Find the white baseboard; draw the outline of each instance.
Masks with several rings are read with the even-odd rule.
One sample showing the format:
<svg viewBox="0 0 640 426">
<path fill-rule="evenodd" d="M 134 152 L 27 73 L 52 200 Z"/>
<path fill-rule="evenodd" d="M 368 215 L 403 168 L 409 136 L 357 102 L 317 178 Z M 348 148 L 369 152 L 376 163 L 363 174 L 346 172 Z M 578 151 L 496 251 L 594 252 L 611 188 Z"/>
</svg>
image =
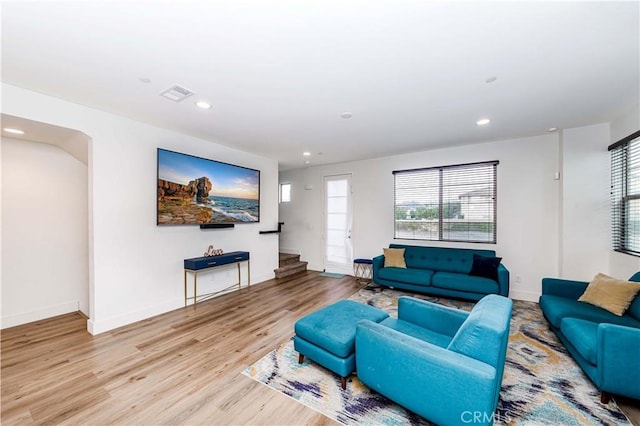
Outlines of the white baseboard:
<svg viewBox="0 0 640 426">
<path fill-rule="evenodd" d="M 100 319 L 96 321 L 90 318 L 87 322 L 87 331 L 93 335 L 102 333 L 143 320 L 177 309 L 184 308 L 184 298 L 179 300 L 169 301 L 142 310 L 121 315 L 105 319 Z M 251 283 L 251 287 L 255 286 L 274 278 L 274 274 L 267 274 L 264 276 L 254 276 L 252 280 L 256 281 Z M 242 290 L 246 289 L 246 285 L 243 283 Z"/>
<path fill-rule="evenodd" d="M 520 300 L 534 302 L 538 302 L 540 294 L 535 293 L 527 291 L 515 290 L 511 289 L 509 293 L 509 297 L 516 300 Z"/>
<path fill-rule="evenodd" d="M 158 315 L 183 307 L 184 307 L 184 299 L 174 301 L 170 301 L 147 308 L 139 311 L 127 313 L 109 318 L 95 320 L 90 318 L 87 322 L 87 329 L 90 334 L 95 335 L 109 331 L 119 327 L 127 325 Z"/>
<path fill-rule="evenodd" d="M 309 263 L 307 266 L 307 269 L 312 271 L 316 271 L 323 272 L 324 270 L 324 265 L 320 264 L 313 264 Z"/>
<path fill-rule="evenodd" d="M 2 318 L 0 328 L 6 328 L 24 324 L 44 319 L 56 316 L 79 311 L 79 302 L 76 300 L 50 306 L 27 312 L 19 314 L 7 316 Z"/>
</svg>

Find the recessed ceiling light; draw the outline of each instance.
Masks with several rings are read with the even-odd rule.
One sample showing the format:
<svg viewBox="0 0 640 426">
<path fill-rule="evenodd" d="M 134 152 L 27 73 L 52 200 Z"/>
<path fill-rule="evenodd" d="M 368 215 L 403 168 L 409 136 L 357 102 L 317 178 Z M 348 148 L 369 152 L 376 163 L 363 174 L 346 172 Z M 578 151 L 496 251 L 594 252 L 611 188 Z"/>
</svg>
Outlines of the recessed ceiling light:
<svg viewBox="0 0 640 426">
<path fill-rule="evenodd" d="M 18 129 L 10 128 L 4 128 L 2 129 L 8 133 L 16 134 L 20 134 L 21 135 L 25 133 L 24 131 Z"/>
<path fill-rule="evenodd" d="M 554 132 L 558 129 L 556 127 L 552 127 L 547 130 L 550 132 Z"/>
<path fill-rule="evenodd" d="M 203 109 L 211 109 L 212 105 L 204 101 L 198 101 L 197 103 L 196 101 L 196 106 Z"/>
<path fill-rule="evenodd" d="M 486 125 L 490 123 L 490 119 L 485 118 L 477 121 L 476 124 L 480 126 Z"/>
<path fill-rule="evenodd" d="M 353 115 L 353 114 L 349 112 L 345 112 L 341 114 L 341 117 L 347 119 L 352 117 Z"/>
<path fill-rule="evenodd" d="M 309 156 L 312 154 L 309 152 L 303 152 L 303 156 Z"/>
<path fill-rule="evenodd" d="M 310 164 L 310 162 L 311 161 L 307 160 L 303 163 L 308 164 Z"/>
</svg>

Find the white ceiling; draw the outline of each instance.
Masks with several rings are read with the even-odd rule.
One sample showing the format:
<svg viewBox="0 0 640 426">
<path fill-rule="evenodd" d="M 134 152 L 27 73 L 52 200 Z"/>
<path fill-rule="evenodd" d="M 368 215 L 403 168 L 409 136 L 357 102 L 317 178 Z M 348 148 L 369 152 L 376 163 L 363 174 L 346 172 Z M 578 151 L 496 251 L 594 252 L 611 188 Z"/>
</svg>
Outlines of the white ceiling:
<svg viewBox="0 0 640 426">
<path fill-rule="evenodd" d="M 639 2 L 484 2 L 380 0 L 302 1 L 249 0 L 183 1 L 2 1 L 2 81 L 279 160 L 281 170 L 304 167 L 303 151 L 311 151 L 310 164 L 315 165 L 418 151 L 432 148 L 545 133 L 549 127 L 568 128 L 609 121 L 638 103 L 640 87 Z M 197 93 L 178 104 L 158 95 L 176 83 Z M 196 100 L 207 100 L 214 108 L 204 111 L 193 106 Z M 493 121 L 481 128 L 474 123 L 485 116 Z M 354 114 L 349 120 L 340 117 L 345 111 Z"/>
</svg>

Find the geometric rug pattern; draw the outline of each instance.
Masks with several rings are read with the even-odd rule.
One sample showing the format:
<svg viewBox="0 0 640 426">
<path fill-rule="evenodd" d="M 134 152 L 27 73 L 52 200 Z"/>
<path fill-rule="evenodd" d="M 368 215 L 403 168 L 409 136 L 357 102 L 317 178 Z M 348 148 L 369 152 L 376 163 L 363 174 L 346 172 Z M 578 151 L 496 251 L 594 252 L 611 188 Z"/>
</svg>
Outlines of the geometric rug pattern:
<svg viewBox="0 0 640 426">
<path fill-rule="evenodd" d="M 600 404 L 600 393 L 585 375 L 550 329 L 536 302 L 514 301 L 507 357 L 498 407 L 494 416 L 495 425 L 630 425 L 629 421 L 613 400 L 608 405 Z M 388 425 L 427 425 L 431 423 L 367 388 L 352 374 L 348 381 L 346 390 L 342 390 L 338 376 L 307 359 L 302 364 L 298 364 L 298 355 L 293 348 L 293 341 L 289 340 L 245 370 L 244 374 L 345 425 L 377 424 Z M 410 293 L 369 285 L 349 298 L 382 309 L 397 318 L 397 298 L 406 295 L 469 311 L 475 303 Z"/>
</svg>

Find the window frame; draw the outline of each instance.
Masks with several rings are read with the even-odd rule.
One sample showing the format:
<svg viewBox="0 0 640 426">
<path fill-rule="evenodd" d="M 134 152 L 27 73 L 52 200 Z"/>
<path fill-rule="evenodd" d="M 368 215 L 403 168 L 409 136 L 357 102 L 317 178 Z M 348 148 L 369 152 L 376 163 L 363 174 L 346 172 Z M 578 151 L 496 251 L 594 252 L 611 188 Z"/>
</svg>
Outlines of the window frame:
<svg viewBox="0 0 640 426">
<path fill-rule="evenodd" d="M 292 186 L 291 182 L 284 182 L 279 184 L 279 203 L 290 203 L 292 198 L 291 196 L 291 192 Z M 289 194 L 289 199 L 287 200 L 283 200 L 283 189 L 284 185 L 289 187 L 288 196 Z"/>
<path fill-rule="evenodd" d="M 393 219 L 394 223 L 394 239 L 405 240 L 456 242 L 487 244 L 497 244 L 497 168 L 499 160 L 479 162 L 393 171 L 394 181 Z M 437 236 L 430 238 L 434 233 L 428 231 L 418 238 L 415 234 L 411 237 L 399 235 L 398 208 L 402 205 L 398 201 L 399 184 L 398 175 L 408 175 L 407 180 L 430 172 L 434 172 L 433 180 L 437 172 L 437 186 L 431 185 L 409 187 L 408 192 L 419 190 L 432 191 L 432 198 L 436 193 L 433 188 L 437 188 L 437 202 L 433 201 L 434 207 L 437 211 Z M 466 223 L 468 239 L 460 237 L 464 230 L 455 235 L 451 228 L 456 226 L 456 221 L 444 217 L 446 211 L 451 212 L 451 194 L 446 198 L 442 195 L 456 185 L 468 185 L 473 186 L 481 185 L 488 186 L 487 194 L 482 195 L 489 199 L 484 203 L 488 212 L 489 220 L 465 221 L 461 210 L 458 214 L 459 223 Z M 486 223 L 490 229 L 487 233 L 490 239 L 476 239 L 472 237 L 474 223 L 480 228 Z M 489 176 L 484 184 L 481 180 L 473 181 L 473 168 Z M 433 228 L 433 218 L 431 223 L 423 225 Z M 454 183 L 450 179 L 456 179 L 456 173 L 459 180 Z M 425 223 L 418 220 L 413 221 L 418 224 Z M 466 177 L 470 180 L 462 180 Z M 465 176 L 465 169 L 468 174 Z"/>
<path fill-rule="evenodd" d="M 640 226 L 631 226 L 632 203 L 636 205 L 635 210 L 638 211 L 638 203 L 640 199 L 640 183 L 632 181 L 633 171 L 638 172 L 640 168 L 640 129 L 626 137 L 612 144 L 607 148 L 610 153 L 611 167 L 610 171 L 611 177 L 610 197 L 611 207 L 611 244 L 614 251 L 640 257 Z M 633 216 L 637 222 L 640 217 Z"/>
</svg>

